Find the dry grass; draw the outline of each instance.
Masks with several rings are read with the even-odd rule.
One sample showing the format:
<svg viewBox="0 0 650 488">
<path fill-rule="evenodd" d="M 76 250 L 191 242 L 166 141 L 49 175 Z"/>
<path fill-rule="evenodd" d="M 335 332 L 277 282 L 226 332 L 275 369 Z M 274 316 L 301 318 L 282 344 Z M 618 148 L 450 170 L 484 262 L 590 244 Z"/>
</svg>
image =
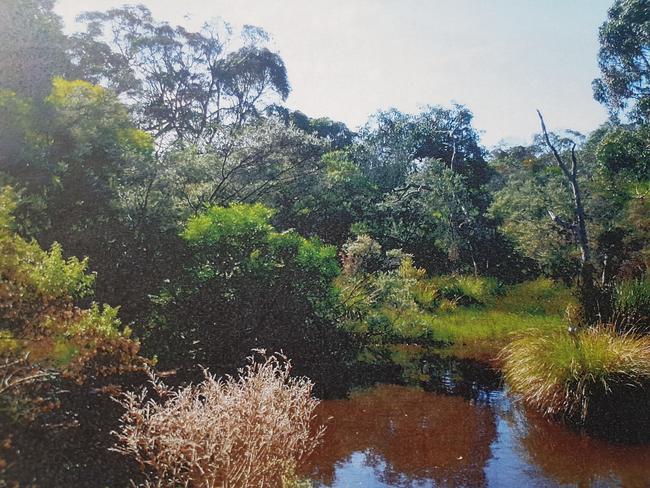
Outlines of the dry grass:
<svg viewBox="0 0 650 488">
<path fill-rule="evenodd" d="M 153 383 L 161 401 L 146 400 L 147 392 L 127 394 L 120 402 L 126 409 L 118 436 L 118 451 L 137 460 L 146 479 L 144 486 L 155 487 L 275 487 L 295 483 L 294 471 L 298 463 L 313 450 L 322 437 L 324 428 L 313 429 L 313 414 L 318 402 L 312 395 L 313 384 L 306 378 L 290 377 L 290 362 L 280 355 L 266 356 L 263 351 L 259 351 L 262 360 L 257 361 L 251 355 L 248 365 L 240 371 L 237 378 L 217 379 L 206 372 L 204 382 L 172 392 L 158 379 L 153 378 Z"/>
<path fill-rule="evenodd" d="M 582 421 L 586 421 L 591 406 L 622 392 L 637 388 L 640 395 L 650 386 L 650 337 L 631 334 L 619 334 L 611 327 L 595 327 L 579 331 L 574 336 L 565 331 L 531 331 L 512 341 L 502 352 L 505 376 L 510 388 L 528 403 L 547 414 L 574 417 Z"/>
</svg>

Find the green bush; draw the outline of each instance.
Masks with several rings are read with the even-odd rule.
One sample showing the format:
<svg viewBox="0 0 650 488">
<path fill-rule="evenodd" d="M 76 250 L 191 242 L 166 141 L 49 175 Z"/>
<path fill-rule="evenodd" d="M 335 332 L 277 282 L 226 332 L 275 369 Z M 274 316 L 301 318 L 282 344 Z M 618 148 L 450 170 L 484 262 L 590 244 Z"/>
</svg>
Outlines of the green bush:
<svg viewBox="0 0 650 488">
<path fill-rule="evenodd" d="M 149 346 L 167 366 L 174 367 L 199 363 L 223 371 L 253 348 L 265 348 L 285 351 L 294 358 L 297 367 L 319 368 L 323 373 L 327 368 L 323 361 L 337 363 L 346 352 L 346 338 L 337 326 L 336 310 L 338 298 L 333 282 L 340 271 L 335 247 L 324 244 L 316 238 L 306 238 L 291 230 L 279 233 L 270 223 L 274 211 L 260 204 L 235 204 L 228 207 L 214 206 L 190 219 L 182 234 L 190 255 L 184 270 L 156 296 L 157 309 L 151 321 Z"/>
<path fill-rule="evenodd" d="M 430 283 L 438 289 L 441 297 L 450 300 L 456 301 L 459 305 L 464 306 L 478 305 L 483 306 L 493 304 L 501 292 L 501 286 L 495 278 L 488 277 L 453 275 L 447 276 L 438 276 L 431 279 Z"/>
</svg>

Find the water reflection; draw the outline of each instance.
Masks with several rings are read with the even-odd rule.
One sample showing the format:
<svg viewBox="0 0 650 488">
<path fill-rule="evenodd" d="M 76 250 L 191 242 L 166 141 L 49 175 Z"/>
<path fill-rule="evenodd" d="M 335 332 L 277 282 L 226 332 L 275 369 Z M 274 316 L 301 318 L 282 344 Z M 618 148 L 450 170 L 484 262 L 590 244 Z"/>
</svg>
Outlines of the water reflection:
<svg viewBox="0 0 650 488">
<path fill-rule="evenodd" d="M 307 470 L 313 478 L 328 486 L 417 486 L 424 482 L 454 486 L 484 486 L 483 466 L 491 453 L 489 447 L 496 433 L 492 411 L 488 407 L 474 405 L 460 397 L 433 394 L 412 388 L 394 385 L 382 385 L 354 395 L 349 400 L 332 400 L 323 402 L 318 411 L 319 420 L 330 419 L 322 446 L 312 456 Z"/>
<path fill-rule="evenodd" d="M 583 487 L 590 486 L 650 487 L 650 446 L 630 446 L 614 444 L 568 430 L 559 423 L 549 421 L 532 412 L 527 412 L 523 417 L 524 423 L 520 423 L 520 428 L 523 433 L 518 439 L 530 462 L 541 469 L 545 475 L 557 483 Z"/>
<path fill-rule="evenodd" d="M 433 486 L 506 487 L 605 486 L 650 487 L 650 446 L 632 446 L 618 445 L 577 433 L 512 403 L 502 389 L 499 377 L 495 372 L 476 363 L 441 357 L 419 348 L 395 347 L 367 352 L 358 370 L 357 384 L 373 385 L 373 372 L 376 381 L 393 383 L 366 387 L 358 390 L 347 399 L 326 400 L 319 406 L 317 420 L 328 424 L 323 444 L 304 465 L 303 472 L 322 486 L 345 487 L 429 487 Z"/>
</svg>

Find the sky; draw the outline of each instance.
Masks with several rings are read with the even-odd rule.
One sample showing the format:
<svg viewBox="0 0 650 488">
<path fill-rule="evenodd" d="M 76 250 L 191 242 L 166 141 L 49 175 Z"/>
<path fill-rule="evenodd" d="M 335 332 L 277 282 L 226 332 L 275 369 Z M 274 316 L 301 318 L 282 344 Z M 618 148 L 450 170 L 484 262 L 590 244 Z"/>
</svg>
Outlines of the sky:
<svg viewBox="0 0 650 488">
<path fill-rule="evenodd" d="M 587 133 L 606 120 L 606 112 L 592 97 L 591 82 L 597 75 L 598 30 L 613 0 L 184 0 L 141 0 L 157 19 L 196 28 L 207 20 L 221 18 L 236 27 L 248 24 L 260 26 L 272 35 L 272 48 L 280 53 L 286 65 L 292 90 L 285 105 L 314 117 L 327 117 L 344 122 L 353 128 L 363 125 L 371 114 L 381 109 L 395 108 L 413 113 L 425 105 L 447 105 L 455 101 L 472 109 L 483 144 L 490 146 L 500 143 L 525 144 L 539 129 L 535 108 L 541 110 L 551 130 L 572 129 Z M 73 19 L 82 11 L 106 9 L 124 4 L 125 0 L 58 0 L 55 10 L 63 17 L 68 32 L 76 30 Z"/>
</svg>

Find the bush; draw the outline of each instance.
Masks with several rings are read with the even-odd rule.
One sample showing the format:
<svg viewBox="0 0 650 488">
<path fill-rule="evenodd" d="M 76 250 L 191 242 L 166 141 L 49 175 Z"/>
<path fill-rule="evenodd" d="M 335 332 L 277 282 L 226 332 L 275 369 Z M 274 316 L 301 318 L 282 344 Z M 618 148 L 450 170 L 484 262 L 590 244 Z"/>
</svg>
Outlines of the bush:
<svg viewBox="0 0 650 488">
<path fill-rule="evenodd" d="M 510 343 L 502 352 L 505 377 L 511 389 L 528 403 L 549 415 L 562 415 L 582 423 L 588 421 L 592 407 L 625 390 L 637 390 L 640 396 L 650 385 L 650 338 L 631 334 L 619 335 L 612 327 L 600 327 L 581 330 L 574 336 L 565 331 L 531 331 Z"/>
<path fill-rule="evenodd" d="M 121 402 L 126 409 L 118 436 L 118 451 L 136 460 L 142 468 L 148 486 L 222 487 L 279 486 L 295 482 L 294 471 L 298 463 L 313 450 L 323 436 L 323 427 L 314 429 L 312 425 L 314 410 L 319 403 L 312 395 L 312 384 L 307 378 L 290 378 L 290 362 L 280 355 L 265 356 L 262 350 L 262 361 L 256 361 L 252 356 L 237 378 L 216 379 L 206 372 L 202 383 L 173 392 L 154 377 L 154 387 L 162 399 L 158 402 L 145 400 L 146 392 L 127 394 Z"/>
<path fill-rule="evenodd" d="M 458 305 L 464 306 L 479 305 L 489 305 L 493 304 L 497 296 L 501 293 L 501 289 L 500 285 L 496 279 L 489 277 L 450 275 L 452 276 L 438 276 L 430 280 L 433 285 L 438 288 L 441 297 L 448 300 L 456 301 Z"/>
<path fill-rule="evenodd" d="M 152 354 L 158 354 L 162 368 L 179 368 L 202 364 L 219 373 L 226 372 L 252 349 L 284 350 L 292 357 L 297 370 L 320 383 L 347 361 L 350 342 L 347 334 L 340 330 L 335 312 L 339 302 L 333 282 L 340 272 L 336 248 L 325 244 L 316 238 L 306 238 L 291 230 L 279 232 L 269 222 L 274 211 L 259 204 L 238 204 L 227 207 L 214 206 L 190 219 L 182 235 L 191 254 L 186 261 L 184 271 L 169 281 L 155 299 L 157 305 L 146 344 Z"/>
</svg>

